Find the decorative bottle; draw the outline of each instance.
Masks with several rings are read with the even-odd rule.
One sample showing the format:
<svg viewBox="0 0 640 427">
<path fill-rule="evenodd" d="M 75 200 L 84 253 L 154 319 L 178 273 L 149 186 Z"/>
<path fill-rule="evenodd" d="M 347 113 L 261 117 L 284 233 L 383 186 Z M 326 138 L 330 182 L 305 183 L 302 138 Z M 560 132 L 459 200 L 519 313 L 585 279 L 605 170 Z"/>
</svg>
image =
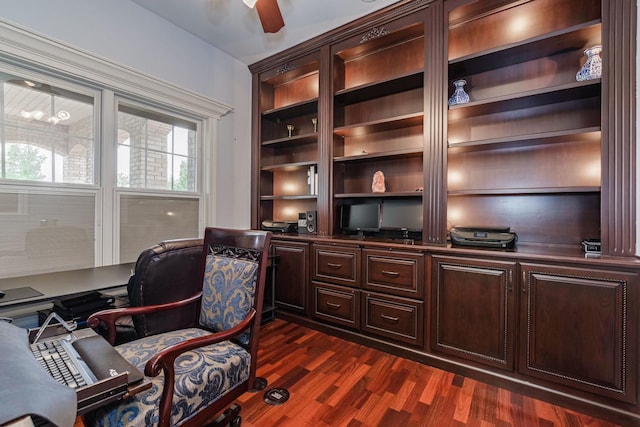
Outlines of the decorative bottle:
<svg viewBox="0 0 640 427">
<path fill-rule="evenodd" d="M 448 102 L 449 107 L 450 106 L 468 103 L 470 100 L 469 96 L 464 90 L 463 86 L 467 83 L 465 79 L 461 79 L 453 82 L 455 88 L 454 92 Z"/>
<path fill-rule="evenodd" d="M 602 60 L 599 55 L 602 50 L 601 44 L 585 49 L 584 54 L 588 57 L 585 63 L 576 74 L 576 81 L 582 81 L 600 78 L 602 73 Z"/>
</svg>

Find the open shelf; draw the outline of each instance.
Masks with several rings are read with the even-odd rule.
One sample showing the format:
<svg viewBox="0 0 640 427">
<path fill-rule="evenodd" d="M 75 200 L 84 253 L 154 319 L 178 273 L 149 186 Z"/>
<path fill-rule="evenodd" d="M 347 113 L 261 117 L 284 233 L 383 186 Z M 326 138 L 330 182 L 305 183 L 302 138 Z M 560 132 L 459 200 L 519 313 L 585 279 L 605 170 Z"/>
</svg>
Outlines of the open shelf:
<svg viewBox="0 0 640 427">
<path fill-rule="evenodd" d="M 282 146 L 302 144 L 308 144 L 317 142 L 318 137 L 318 133 L 307 133 L 300 135 L 292 135 L 292 137 L 285 137 L 263 141 L 262 144 L 264 146 L 269 146 L 278 145 Z"/>
<path fill-rule="evenodd" d="M 466 151 L 491 149 L 500 148 L 515 148 L 536 145 L 560 143 L 577 140 L 590 140 L 595 138 L 599 139 L 600 127 L 591 127 L 587 128 L 572 129 L 561 131 L 545 132 L 496 138 L 465 141 L 448 144 L 449 153 L 456 153 Z"/>
<path fill-rule="evenodd" d="M 293 117 L 305 115 L 317 112 L 318 108 L 318 98 L 308 100 L 304 101 L 278 108 L 271 109 L 261 113 L 263 118 L 274 122 L 278 122 L 289 119 Z"/>
<path fill-rule="evenodd" d="M 599 43 L 601 30 L 600 20 L 595 20 L 521 41 L 474 53 L 458 58 L 449 59 L 449 77 L 455 79 L 471 74 L 476 74 L 527 61 L 545 58 L 566 50 L 583 50 L 585 47 Z"/>
<path fill-rule="evenodd" d="M 596 97 L 601 95 L 601 83 L 600 79 L 595 79 L 586 81 L 568 83 L 556 86 L 516 93 L 508 95 L 470 102 L 466 104 L 456 105 L 449 107 L 450 115 L 456 119 L 460 119 L 475 116 L 502 112 L 543 105 Z"/>
<path fill-rule="evenodd" d="M 366 193 L 343 193 L 335 194 L 335 197 L 340 199 L 349 198 L 422 198 L 423 192 L 419 191 L 414 191 L 412 192 L 395 192 L 373 193 L 372 192 Z"/>
<path fill-rule="evenodd" d="M 404 115 L 354 124 L 335 128 L 333 132 L 337 135 L 345 137 L 386 131 L 396 129 L 422 125 L 423 123 L 423 113 L 413 113 Z"/>
<path fill-rule="evenodd" d="M 412 157 L 418 155 L 423 155 L 423 149 L 407 149 L 405 150 L 396 150 L 378 153 L 370 153 L 354 156 L 350 156 L 334 157 L 334 162 L 351 162 L 364 161 L 372 159 L 381 158 L 404 157 Z"/>
<path fill-rule="evenodd" d="M 334 98 L 335 101 L 344 105 L 365 101 L 384 96 L 396 93 L 419 88 L 423 86 L 424 75 L 424 71 L 418 71 L 390 77 L 381 81 L 372 82 L 351 88 L 343 89 L 336 92 Z"/>
<path fill-rule="evenodd" d="M 296 162 L 277 164 L 265 166 L 261 167 L 261 170 L 266 171 L 274 170 L 279 169 L 286 169 L 297 168 L 307 166 L 315 165 L 317 162 L 313 161 L 305 161 L 303 162 Z"/>
<path fill-rule="evenodd" d="M 600 187 L 547 187 L 545 188 L 517 188 L 483 189 L 456 190 L 447 192 L 449 196 L 466 196 L 499 195 L 510 195 L 533 194 L 555 194 L 578 193 L 592 193 L 600 191 Z"/>
<path fill-rule="evenodd" d="M 265 196 L 261 196 L 260 199 L 264 201 L 273 200 L 308 200 L 317 199 L 317 195 L 296 195 L 276 196 L 269 195 Z"/>
</svg>

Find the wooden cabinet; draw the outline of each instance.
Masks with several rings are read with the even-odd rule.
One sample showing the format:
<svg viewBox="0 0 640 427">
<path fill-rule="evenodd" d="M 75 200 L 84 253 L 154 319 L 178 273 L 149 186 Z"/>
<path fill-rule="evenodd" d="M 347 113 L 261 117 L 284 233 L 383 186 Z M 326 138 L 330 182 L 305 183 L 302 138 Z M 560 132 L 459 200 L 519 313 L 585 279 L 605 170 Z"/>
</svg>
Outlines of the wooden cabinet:
<svg viewBox="0 0 640 427">
<path fill-rule="evenodd" d="M 322 119 L 319 115 L 319 54 L 315 53 L 254 76 L 254 85 L 258 86 L 259 99 L 256 106 L 259 116 L 255 133 L 259 135 L 259 149 L 254 152 L 259 160 L 259 176 L 254 178 L 259 194 L 259 207 L 257 211 L 257 223 L 266 220 L 285 221 L 297 223 L 298 213 L 317 210 L 317 188 L 314 184 L 318 161 L 318 121 Z"/>
<path fill-rule="evenodd" d="M 449 86 L 453 89 L 453 81 L 464 79 L 471 102 L 452 106 L 448 109 L 448 220 L 451 225 L 477 223 L 499 226 L 508 225 L 517 231 L 520 244 L 529 243 L 577 246 L 585 237 L 600 237 L 601 144 L 604 137 L 601 122 L 602 101 L 601 79 L 576 82 L 576 74 L 583 62 L 583 50 L 602 43 L 602 16 L 600 0 L 539 0 L 531 2 L 515 2 L 506 7 L 500 2 L 473 2 L 448 10 L 449 27 L 448 42 Z"/>
<path fill-rule="evenodd" d="M 308 282 L 309 274 L 308 270 L 309 260 L 309 243 L 272 240 L 272 253 L 277 259 L 277 267 L 275 277 L 275 302 L 277 309 L 282 309 L 303 314 L 307 314 L 308 304 Z"/>
<path fill-rule="evenodd" d="M 421 300 L 424 296 L 424 257 L 422 253 L 364 249 L 363 254 L 365 267 L 364 272 L 363 289 L 387 293 Z"/>
<path fill-rule="evenodd" d="M 637 403 L 637 311 L 638 307 L 637 274 L 615 271 L 530 264 L 522 263 L 519 372 L 547 381 L 624 402 Z"/>
<path fill-rule="evenodd" d="M 431 259 L 431 351 L 441 353 L 506 370 L 513 371 L 514 364 L 516 308 L 516 292 L 514 292 L 514 280 L 515 262 L 493 261 L 434 255 Z"/>
<path fill-rule="evenodd" d="M 422 347 L 424 342 L 424 254 L 417 252 L 363 248 L 362 315 L 362 331 L 414 346 Z"/>
<path fill-rule="evenodd" d="M 333 63 L 332 93 L 333 97 L 333 203 L 336 211 L 341 203 L 356 203 L 363 199 L 375 197 L 378 201 L 383 198 L 396 197 L 421 198 L 421 193 L 416 191 L 423 186 L 423 160 L 424 140 L 423 136 L 424 92 L 424 20 L 419 13 L 386 23 L 382 26 L 365 31 L 332 46 L 331 51 Z M 372 177 L 377 170 L 385 174 L 385 193 L 372 193 Z M 332 224 L 333 234 L 340 234 L 339 222 Z"/>
<path fill-rule="evenodd" d="M 413 346 L 422 347 L 424 342 L 424 305 L 423 301 L 397 297 L 385 294 L 362 291 L 362 330 L 369 333 Z"/>
<path fill-rule="evenodd" d="M 312 249 L 312 271 L 311 275 L 313 294 L 313 316 L 320 320 L 354 329 L 358 329 L 360 325 L 360 305 L 361 249 L 357 246 L 348 246 L 313 244 Z"/>
<path fill-rule="evenodd" d="M 355 287 L 360 287 L 361 251 L 359 247 L 336 246 L 330 245 L 313 245 L 312 258 L 312 280 L 333 283 L 346 286 Z"/>
<path fill-rule="evenodd" d="M 559 393 L 580 410 L 586 407 L 619 415 L 640 414 L 638 398 L 637 275 L 640 269 L 636 260 L 636 58 L 637 0 L 404 0 L 253 65 L 253 144 L 252 227 L 259 227 L 262 219 L 296 221 L 298 212 L 317 211 L 318 235 L 282 237 L 276 248 L 285 255 L 276 288 L 277 305 L 310 325 L 344 327 L 345 334 L 418 358 L 444 364 L 465 374 L 478 372 L 555 399 Z M 358 240 L 341 238 L 340 206 L 376 202 L 390 204 L 409 206 L 418 202 L 422 208 L 422 238 L 403 248 L 386 231 Z M 519 235 L 516 248 L 500 252 L 448 246 L 448 230 L 453 226 L 508 226 Z M 578 82 L 575 75 L 586 60 L 584 49 L 602 44 L 602 77 Z M 585 238 L 601 238 L 603 258 L 586 264 L 580 243 Z M 448 106 L 455 82 L 463 78 L 470 102 Z M 374 172 L 384 172 L 386 192 L 374 193 L 371 187 Z M 308 183 L 310 169 L 317 171 L 317 190 Z"/>
<path fill-rule="evenodd" d="M 360 290 L 341 286 L 332 285 L 324 283 L 313 282 L 312 285 L 314 293 L 314 316 L 319 319 L 335 324 L 354 329 L 360 328 Z"/>
</svg>

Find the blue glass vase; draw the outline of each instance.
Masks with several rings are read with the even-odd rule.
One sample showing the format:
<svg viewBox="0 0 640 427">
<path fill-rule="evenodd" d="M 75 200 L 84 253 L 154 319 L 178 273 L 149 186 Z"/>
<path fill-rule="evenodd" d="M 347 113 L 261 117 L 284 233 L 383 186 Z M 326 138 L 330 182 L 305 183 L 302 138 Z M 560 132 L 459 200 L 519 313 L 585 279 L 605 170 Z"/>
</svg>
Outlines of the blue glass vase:
<svg viewBox="0 0 640 427">
<path fill-rule="evenodd" d="M 594 79 L 601 78 L 602 72 L 602 60 L 599 55 L 602 50 L 602 45 L 596 45 L 585 50 L 584 53 L 587 57 L 587 59 L 585 63 L 576 74 L 576 80 L 579 81 L 591 80 Z"/>
<path fill-rule="evenodd" d="M 455 88 L 454 92 L 448 101 L 448 105 L 451 106 L 468 103 L 470 100 L 469 95 L 465 92 L 463 87 L 467 83 L 465 79 L 461 79 L 453 82 Z"/>
</svg>

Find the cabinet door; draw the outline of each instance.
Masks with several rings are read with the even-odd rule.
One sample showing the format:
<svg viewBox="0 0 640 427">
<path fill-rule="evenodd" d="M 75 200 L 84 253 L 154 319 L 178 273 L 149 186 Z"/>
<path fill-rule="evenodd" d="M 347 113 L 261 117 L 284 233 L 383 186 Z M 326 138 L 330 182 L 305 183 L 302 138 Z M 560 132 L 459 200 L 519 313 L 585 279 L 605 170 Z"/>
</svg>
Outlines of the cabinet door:
<svg viewBox="0 0 640 427">
<path fill-rule="evenodd" d="M 277 308 L 306 314 L 307 305 L 308 250 L 309 246 L 307 243 L 289 242 L 281 242 L 277 241 L 272 243 L 272 251 L 276 258 L 277 265 L 275 279 L 275 300 Z"/>
<path fill-rule="evenodd" d="M 620 272 L 522 264 L 521 333 L 519 367 L 521 372 L 535 377 L 627 402 L 636 402 L 636 335 L 635 324 L 637 274 Z"/>
<path fill-rule="evenodd" d="M 507 370 L 513 370 L 514 365 L 515 295 L 513 288 L 513 273 L 516 263 L 510 262 L 475 260 L 463 258 L 432 256 L 431 293 L 432 291 L 431 350 Z"/>
</svg>

